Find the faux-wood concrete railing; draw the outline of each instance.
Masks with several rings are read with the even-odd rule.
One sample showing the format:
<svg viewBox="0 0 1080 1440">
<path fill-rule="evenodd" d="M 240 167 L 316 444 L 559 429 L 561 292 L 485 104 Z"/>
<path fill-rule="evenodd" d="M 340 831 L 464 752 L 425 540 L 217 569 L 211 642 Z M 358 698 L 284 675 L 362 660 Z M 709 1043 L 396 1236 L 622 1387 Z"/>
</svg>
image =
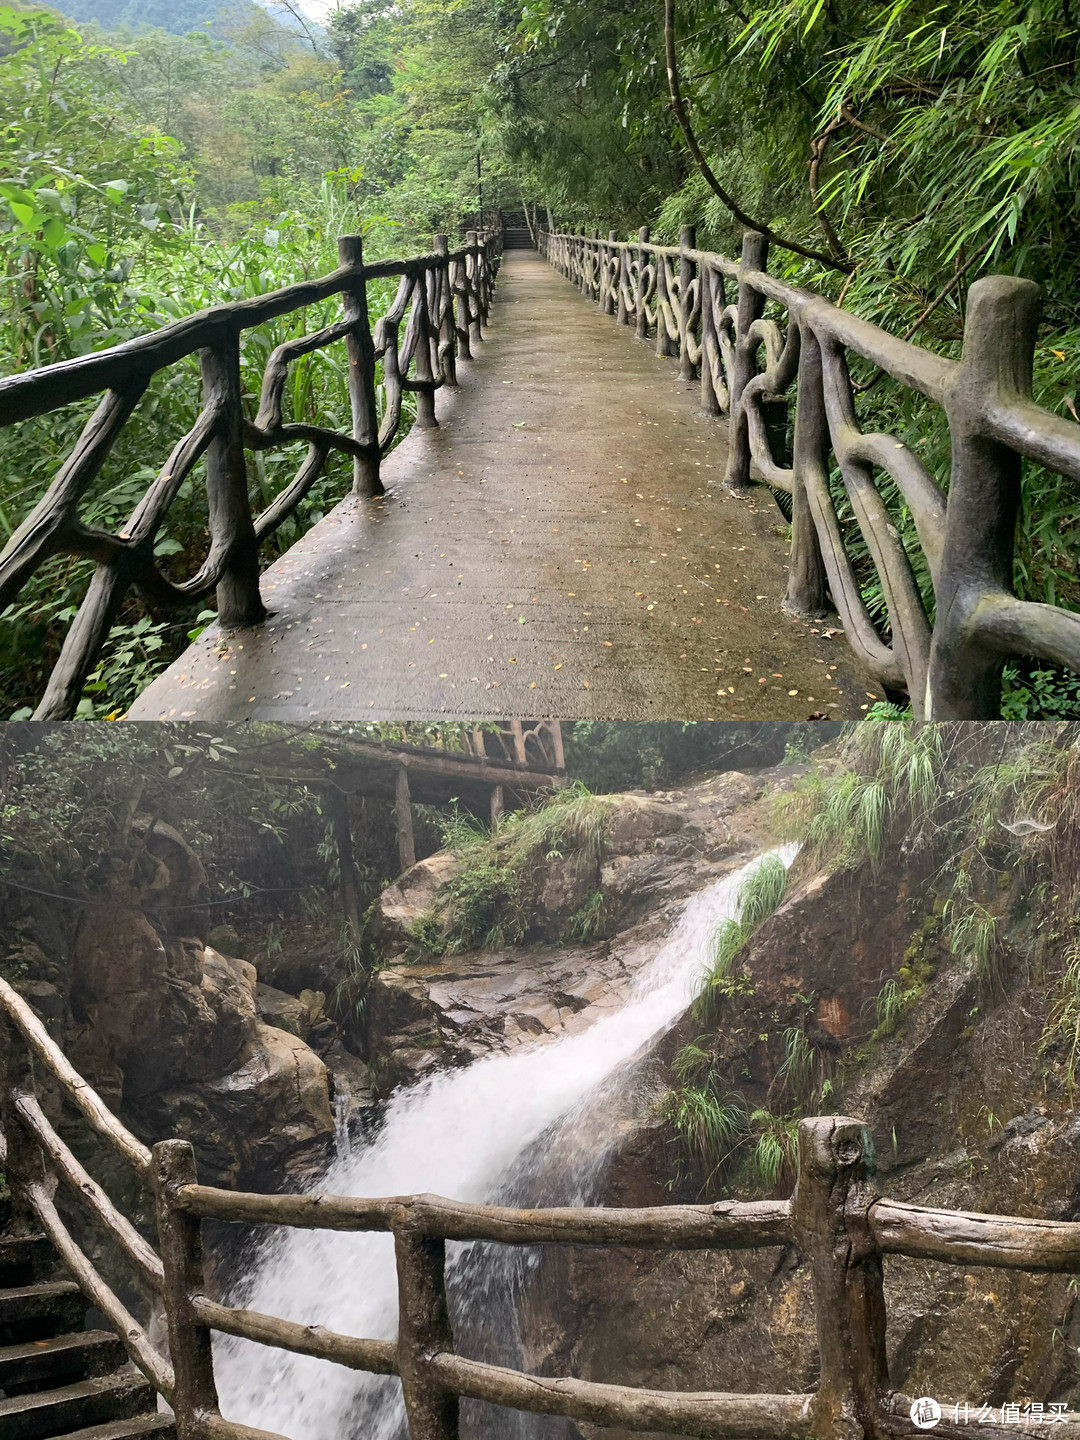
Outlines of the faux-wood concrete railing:
<svg viewBox="0 0 1080 1440">
<path fill-rule="evenodd" d="M 352 456 L 354 494 L 381 494 L 379 468 L 400 427 L 404 391 L 416 394 L 416 425 L 435 426 L 435 390 L 456 384 L 456 356 L 469 359 L 487 321 L 501 249 L 501 232 L 471 231 L 463 248 L 450 251 L 446 235 L 436 235 L 433 254 L 365 263 L 360 235 L 338 240 L 340 267 L 329 275 L 240 302 L 216 306 L 114 347 L 0 380 L 0 427 L 106 392 L 52 484 L 0 554 L 0 612 L 50 557 L 60 553 L 92 558 L 98 564 L 33 719 L 70 719 L 124 598 L 132 587 L 156 607 L 177 610 L 215 590 L 220 623 L 228 629 L 259 622 L 265 614 L 259 587 L 259 545 L 295 512 L 321 474 L 331 449 Z M 89 526 L 79 518 L 79 503 L 107 460 L 114 443 L 156 373 L 198 352 L 202 369 L 202 408 L 191 430 L 181 439 L 125 523 L 115 533 Z M 340 341 L 347 347 L 352 434 L 284 420 L 282 403 L 291 362 Z M 178 584 L 163 575 L 153 556 L 158 533 L 184 482 L 204 455 L 210 543 L 207 558 L 195 575 Z M 342 296 L 342 320 L 278 346 L 266 361 L 256 419 L 245 419 L 241 382 L 241 337 L 245 331 L 337 295 Z M 307 454 L 294 477 L 260 514 L 252 514 L 245 450 L 264 451 L 298 441 L 308 443 Z M 371 331 L 367 282 L 400 275 L 397 295 Z M 376 365 L 381 362 L 385 402 L 380 422 L 376 404 Z"/>
<path fill-rule="evenodd" d="M 744 238 L 741 262 L 695 248 L 695 226 L 684 226 L 679 246 L 650 244 L 648 226 L 629 242 L 592 233 L 540 233 L 539 249 L 554 267 L 643 340 L 655 332 L 657 354 L 678 357 L 681 378 L 700 382 L 702 410 L 729 418 L 728 487 L 744 490 L 752 474 L 791 497 L 791 554 L 785 607 L 800 618 L 821 616 L 827 584 L 852 649 L 883 685 L 908 692 L 916 719 L 993 719 L 999 717 L 1002 669 L 1007 655 L 1039 657 L 1080 671 L 1080 616 L 1059 607 L 1018 600 L 1011 580 L 1023 458 L 1080 480 L 1080 428 L 1032 403 L 1031 380 L 1040 289 L 1028 280 L 999 276 L 977 280 L 968 292 L 961 361 L 933 354 L 766 272 L 767 238 L 751 231 Z M 893 435 L 862 433 L 846 358 L 849 350 L 945 409 L 952 442 L 951 473 L 947 493 L 912 449 Z M 892 643 L 884 641 L 863 599 L 829 486 L 830 449 L 835 456 L 855 520 L 872 557 L 888 613 Z M 890 476 L 909 510 L 933 585 L 935 617 L 930 624 L 905 547 L 874 479 L 875 468 Z M 792 464 L 777 460 L 762 406 L 782 396 L 796 384 Z M 764 312 L 769 301 L 786 317 L 786 331 Z"/>
<path fill-rule="evenodd" d="M 467 1397 L 522 1411 L 710 1440 L 870 1440 L 919 1434 L 910 1416 L 910 1400 L 889 1387 L 881 1256 L 895 1254 L 955 1264 L 1072 1274 L 1080 1263 L 1080 1226 L 1074 1223 L 933 1209 L 882 1199 L 872 1186 L 873 1148 L 868 1128 L 845 1117 L 812 1117 L 799 1123 L 797 1187 L 791 1200 L 628 1209 L 568 1207 L 530 1210 L 468 1204 L 427 1195 L 364 1199 L 318 1193 L 291 1195 L 232 1192 L 198 1184 L 191 1144 L 167 1139 L 149 1150 L 129 1133 L 71 1066 L 22 997 L 0 979 L 0 1030 L 5 1041 L 0 1096 L 7 1166 L 15 1194 L 41 1225 L 88 1298 L 107 1316 L 137 1366 L 174 1409 L 179 1440 L 285 1440 L 280 1435 L 228 1421 L 220 1415 L 210 1341 L 214 1330 L 370 1373 L 400 1376 L 411 1440 L 458 1440 L 458 1399 Z M 446 1240 L 718 1250 L 795 1245 L 808 1260 L 812 1273 L 820 1367 L 819 1388 L 805 1395 L 674 1392 L 532 1375 L 455 1354 L 445 1283 Z M 204 1292 L 201 1220 L 394 1234 L 399 1293 L 398 1340 L 360 1338 L 220 1304 Z M 160 1258 L 94 1182 L 43 1114 L 33 1089 L 33 1059 L 42 1063 L 66 1098 L 154 1191 Z M 51 1199 L 58 1179 L 68 1186 L 164 1304 L 172 1364 L 162 1358 L 74 1241 Z M 983 1436 L 1042 1435 L 1046 1426 L 979 1424 Z M 968 1431 L 945 1416 L 937 1432 L 954 1440 Z"/>
</svg>

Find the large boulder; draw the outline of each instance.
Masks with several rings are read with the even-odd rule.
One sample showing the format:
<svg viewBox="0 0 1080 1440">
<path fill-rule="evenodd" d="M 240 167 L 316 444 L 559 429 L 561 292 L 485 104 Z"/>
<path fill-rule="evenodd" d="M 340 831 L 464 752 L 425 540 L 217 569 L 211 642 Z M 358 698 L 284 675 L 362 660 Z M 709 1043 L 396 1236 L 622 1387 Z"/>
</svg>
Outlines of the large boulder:
<svg viewBox="0 0 1080 1440">
<path fill-rule="evenodd" d="M 306 1178 L 322 1164 L 334 1129 L 326 1066 L 297 1036 L 255 1020 L 236 1068 L 201 1083 L 159 1091 L 145 1097 L 139 1111 L 144 1123 L 154 1133 L 192 1139 L 206 1180 L 233 1188 L 279 1186 L 283 1176 L 298 1180 Z"/>
<path fill-rule="evenodd" d="M 368 935 L 391 952 L 403 949 L 409 942 L 412 927 L 423 916 L 431 912 L 441 890 L 461 872 L 461 862 L 452 852 L 444 851 L 426 858 L 408 869 L 398 880 L 383 891 L 374 905 L 368 923 Z"/>
</svg>

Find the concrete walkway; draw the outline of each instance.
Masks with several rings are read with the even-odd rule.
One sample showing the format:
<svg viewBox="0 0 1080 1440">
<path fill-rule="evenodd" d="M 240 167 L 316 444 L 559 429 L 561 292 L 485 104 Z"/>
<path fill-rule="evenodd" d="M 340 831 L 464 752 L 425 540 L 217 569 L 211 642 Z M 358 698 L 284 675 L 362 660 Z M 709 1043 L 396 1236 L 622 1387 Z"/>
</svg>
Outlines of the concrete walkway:
<svg viewBox="0 0 1080 1440">
<path fill-rule="evenodd" d="M 725 426 L 698 413 L 697 387 L 679 381 L 675 367 L 595 308 L 533 252 L 510 252 L 501 271 L 487 339 L 475 361 L 459 365 L 460 389 L 438 391 L 439 429 L 413 432 L 384 462 L 385 497 L 345 500 L 263 575 L 263 595 L 272 615 L 262 627 L 223 635 L 213 627 L 144 692 L 129 714 L 134 719 L 498 718 L 769 719 L 858 717 L 882 690 L 858 670 L 841 633 L 795 622 L 779 609 L 786 582 L 783 518 L 763 487 L 737 498 L 723 488 Z"/>
</svg>

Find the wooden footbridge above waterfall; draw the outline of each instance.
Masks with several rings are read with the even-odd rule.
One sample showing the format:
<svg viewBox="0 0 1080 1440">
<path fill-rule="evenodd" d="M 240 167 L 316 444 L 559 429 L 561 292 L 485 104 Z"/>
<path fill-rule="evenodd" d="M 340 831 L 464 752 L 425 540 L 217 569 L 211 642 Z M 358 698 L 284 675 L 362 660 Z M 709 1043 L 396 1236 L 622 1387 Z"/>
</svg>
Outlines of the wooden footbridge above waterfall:
<svg viewBox="0 0 1080 1440">
<path fill-rule="evenodd" d="M 220 1332 L 365 1372 L 400 1377 L 411 1440 L 459 1440 L 459 1399 L 470 1396 L 509 1409 L 704 1440 L 870 1440 L 917 1435 L 929 1426 L 948 1440 L 970 1437 L 969 1410 L 983 1437 L 1045 1436 L 1059 1420 L 1075 1435 L 1080 1416 L 1057 1404 L 970 1407 L 967 1397 L 907 1397 L 889 1383 L 882 1261 L 886 1254 L 951 1265 L 1074 1274 L 1080 1261 L 1080 1224 L 1070 1221 L 970 1213 L 891 1201 L 875 1188 L 872 1136 L 859 1120 L 834 1116 L 803 1119 L 799 1126 L 796 1188 L 791 1199 L 623 1209 L 600 1207 L 525 1209 L 463 1203 L 430 1195 L 359 1198 L 327 1194 L 258 1194 L 200 1185 L 191 1143 L 167 1138 L 149 1148 L 126 1128 L 71 1065 L 25 999 L 0 978 L 0 1158 L 13 1188 L 13 1234 L 0 1239 L 0 1430 L 3 1440 L 128 1440 L 283 1440 L 282 1436 L 221 1416 L 210 1336 Z M 817 1388 L 807 1394 L 667 1391 L 520 1372 L 456 1352 L 445 1284 L 446 1240 L 515 1245 L 631 1246 L 675 1251 L 794 1248 L 806 1259 L 812 1279 L 820 1369 Z M 239 1224 L 393 1233 L 399 1294 L 397 1339 L 356 1337 L 224 1304 L 214 1296 L 203 1263 L 202 1220 Z M 155 1246 L 110 1199 L 60 1135 L 73 1136 L 71 1108 L 107 1148 L 110 1171 L 126 1167 L 153 1200 Z M 73 1236 L 65 1217 L 69 1200 L 106 1235 L 130 1270 L 140 1311 L 164 1313 L 168 1336 L 167 1359 Z M 86 1302 L 98 1309 L 110 1330 L 84 1330 Z M 171 1408 L 170 1416 L 153 1413 L 155 1394 Z M 71 1279 L 50 1278 L 60 1264 Z"/>
<path fill-rule="evenodd" d="M 367 263 L 357 236 L 341 240 L 341 266 L 330 275 L 259 298 L 216 307 L 120 346 L 0 381 L 0 424 L 16 423 L 103 394 L 68 462 L 0 556 L 0 608 L 56 553 L 91 557 L 98 567 L 35 716 L 69 718 L 129 592 L 166 611 L 216 597 L 219 621 L 139 697 L 130 718 L 184 720 L 487 717 L 557 714 L 568 718 L 855 718 L 878 699 L 908 694 L 917 718 L 992 718 L 998 714 L 1002 665 L 1013 654 L 1080 669 L 1080 616 L 1016 598 L 1011 574 L 1021 463 L 1080 477 L 1080 431 L 1029 398 L 1039 290 L 1028 281 L 991 276 L 970 287 L 962 360 L 944 359 L 768 274 L 765 238 L 749 234 L 739 261 L 697 249 L 691 226 L 676 245 L 548 232 L 502 256 L 500 231 L 470 232 L 457 250 L 441 235 L 429 255 Z M 202 408 L 127 521 L 112 533 L 84 524 L 78 510 L 130 415 L 159 373 L 198 353 Z M 862 432 L 856 400 L 881 377 L 943 408 L 953 443 L 948 485 L 899 436 Z M 288 411 L 289 369 L 331 344 L 349 350 L 351 433 Z M 153 552 L 170 507 L 204 466 L 209 539 L 205 564 L 186 580 L 165 572 Z M 333 450 L 351 457 L 354 491 L 261 575 L 259 545 L 302 506 Z M 309 334 L 293 328 L 268 358 L 257 400 L 242 391 L 241 356 L 245 333 L 322 305 L 326 323 Z M 256 514 L 248 458 L 290 444 L 307 447 L 293 480 Z M 373 325 L 368 287 L 396 277 L 398 292 Z M 849 358 L 875 366 L 877 379 L 851 382 Z M 898 533 L 895 507 L 911 516 L 913 534 Z M 863 598 L 871 581 L 881 597 L 873 613 Z M 394 448 L 413 402 L 416 424 Z"/>
</svg>

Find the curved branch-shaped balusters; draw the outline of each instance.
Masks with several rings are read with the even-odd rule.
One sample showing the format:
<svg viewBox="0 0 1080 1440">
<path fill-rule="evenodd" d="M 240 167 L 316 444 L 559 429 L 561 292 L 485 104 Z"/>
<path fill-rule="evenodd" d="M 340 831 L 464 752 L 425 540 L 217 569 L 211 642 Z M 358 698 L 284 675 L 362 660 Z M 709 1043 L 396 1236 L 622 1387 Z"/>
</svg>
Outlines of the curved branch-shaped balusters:
<svg viewBox="0 0 1080 1440">
<path fill-rule="evenodd" d="M 932 354 L 767 273 L 765 237 L 748 233 L 739 262 L 696 249 L 694 226 L 685 226 L 677 248 L 652 244 L 647 226 L 629 241 L 543 234 L 540 251 L 584 290 L 592 284 L 593 262 L 601 308 L 644 339 L 654 334 L 657 354 L 677 356 L 682 379 L 700 378 L 702 411 L 729 417 L 727 484 L 737 492 L 750 484 L 751 467 L 768 485 L 791 493 L 792 542 L 785 608 L 805 618 L 823 614 L 827 588 L 858 658 L 885 686 L 910 693 L 914 715 L 927 718 L 994 718 L 999 712 L 1001 667 L 1007 654 L 1035 655 L 1080 671 L 1080 616 L 1057 607 L 1022 601 L 1012 592 L 1012 561 L 1022 456 L 1071 478 L 1080 478 L 1080 430 L 1034 404 L 1030 386 L 1038 291 L 1029 281 L 989 277 L 971 285 L 961 364 Z M 851 349 L 903 387 L 917 391 L 947 411 L 954 452 L 948 496 L 917 454 L 892 434 L 863 433 L 856 421 L 846 355 Z M 868 578 L 852 562 L 830 490 L 830 451 L 834 451 L 854 516 L 871 556 L 889 617 L 892 645 L 879 636 L 862 594 Z M 875 470 L 889 474 L 910 516 L 936 598 L 932 633 L 908 554 L 875 480 Z M 787 391 L 797 376 L 793 464 L 780 465 L 771 448 L 762 404 Z M 767 299 L 787 310 L 787 329 L 763 315 Z M 726 278 L 738 280 L 737 304 L 729 301 Z"/>
<path fill-rule="evenodd" d="M 800 332 L 797 324 L 789 324 L 786 337 L 782 335 L 779 325 L 773 319 L 754 320 L 746 340 L 753 354 L 762 343 L 766 352 L 766 369 L 751 379 L 743 390 L 742 402 L 745 411 L 752 459 L 762 479 L 770 485 L 792 493 L 794 470 L 778 464 L 774 457 L 761 407 L 761 401 L 771 396 L 782 397 L 797 375 L 800 349 Z"/>
<path fill-rule="evenodd" d="M 500 254 L 497 236 L 469 231 L 464 248 L 450 251 L 446 236 L 436 236 L 434 254 L 365 266 L 360 236 L 339 241 L 340 268 L 328 276 L 249 301 L 218 307 L 112 349 L 0 382 L 0 425 L 106 391 L 48 491 L 11 537 L 0 558 L 0 609 L 10 603 L 42 563 L 62 552 L 98 562 L 34 718 L 70 719 L 127 594 L 133 590 L 150 605 L 167 610 L 189 605 L 216 589 L 222 626 L 253 624 L 263 616 L 258 577 L 258 546 L 293 515 L 322 473 L 331 450 L 351 456 L 357 494 L 381 493 L 377 462 L 399 431 L 404 390 L 417 392 L 418 424 L 435 424 L 434 395 L 438 387 L 456 384 L 456 350 L 468 356 L 488 312 Z M 191 431 L 180 440 L 130 516 L 115 533 L 83 524 L 77 510 L 155 372 L 197 352 L 202 354 L 204 405 Z M 307 422 L 284 420 L 284 396 L 290 367 L 295 361 L 340 342 L 348 348 L 352 435 Z M 200 461 L 205 461 L 211 540 L 207 557 L 194 575 L 178 583 L 163 575 L 153 555 L 159 531 L 182 486 Z M 240 336 L 245 329 L 341 294 L 344 318 L 275 347 L 265 366 L 256 418 L 246 420 L 240 378 Z M 262 451 L 306 441 L 307 453 L 293 477 L 256 518 L 251 515 L 245 450 Z M 375 330 L 387 388 L 383 425 L 377 428 L 374 381 L 377 356 L 367 313 L 367 280 L 400 275 L 399 294 Z M 48 380 L 56 374 L 56 398 L 50 402 Z M 407 310 L 409 316 L 399 351 L 398 332 Z"/>
<path fill-rule="evenodd" d="M 818 335 L 822 353 L 825 406 L 833 445 L 855 518 L 873 557 L 891 625 L 893 640 L 892 649 L 899 662 L 906 688 L 918 710 L 925 692 L 930 646 L 930 630 L 911 565 L 890 514 L 874 482 L 873 463 L 865 457 L 871 452 L 880 456 L 880 447 L 863 445 L 866 438 L 858 428 L 846 354 L 839 342 Z"/>
</svg>

